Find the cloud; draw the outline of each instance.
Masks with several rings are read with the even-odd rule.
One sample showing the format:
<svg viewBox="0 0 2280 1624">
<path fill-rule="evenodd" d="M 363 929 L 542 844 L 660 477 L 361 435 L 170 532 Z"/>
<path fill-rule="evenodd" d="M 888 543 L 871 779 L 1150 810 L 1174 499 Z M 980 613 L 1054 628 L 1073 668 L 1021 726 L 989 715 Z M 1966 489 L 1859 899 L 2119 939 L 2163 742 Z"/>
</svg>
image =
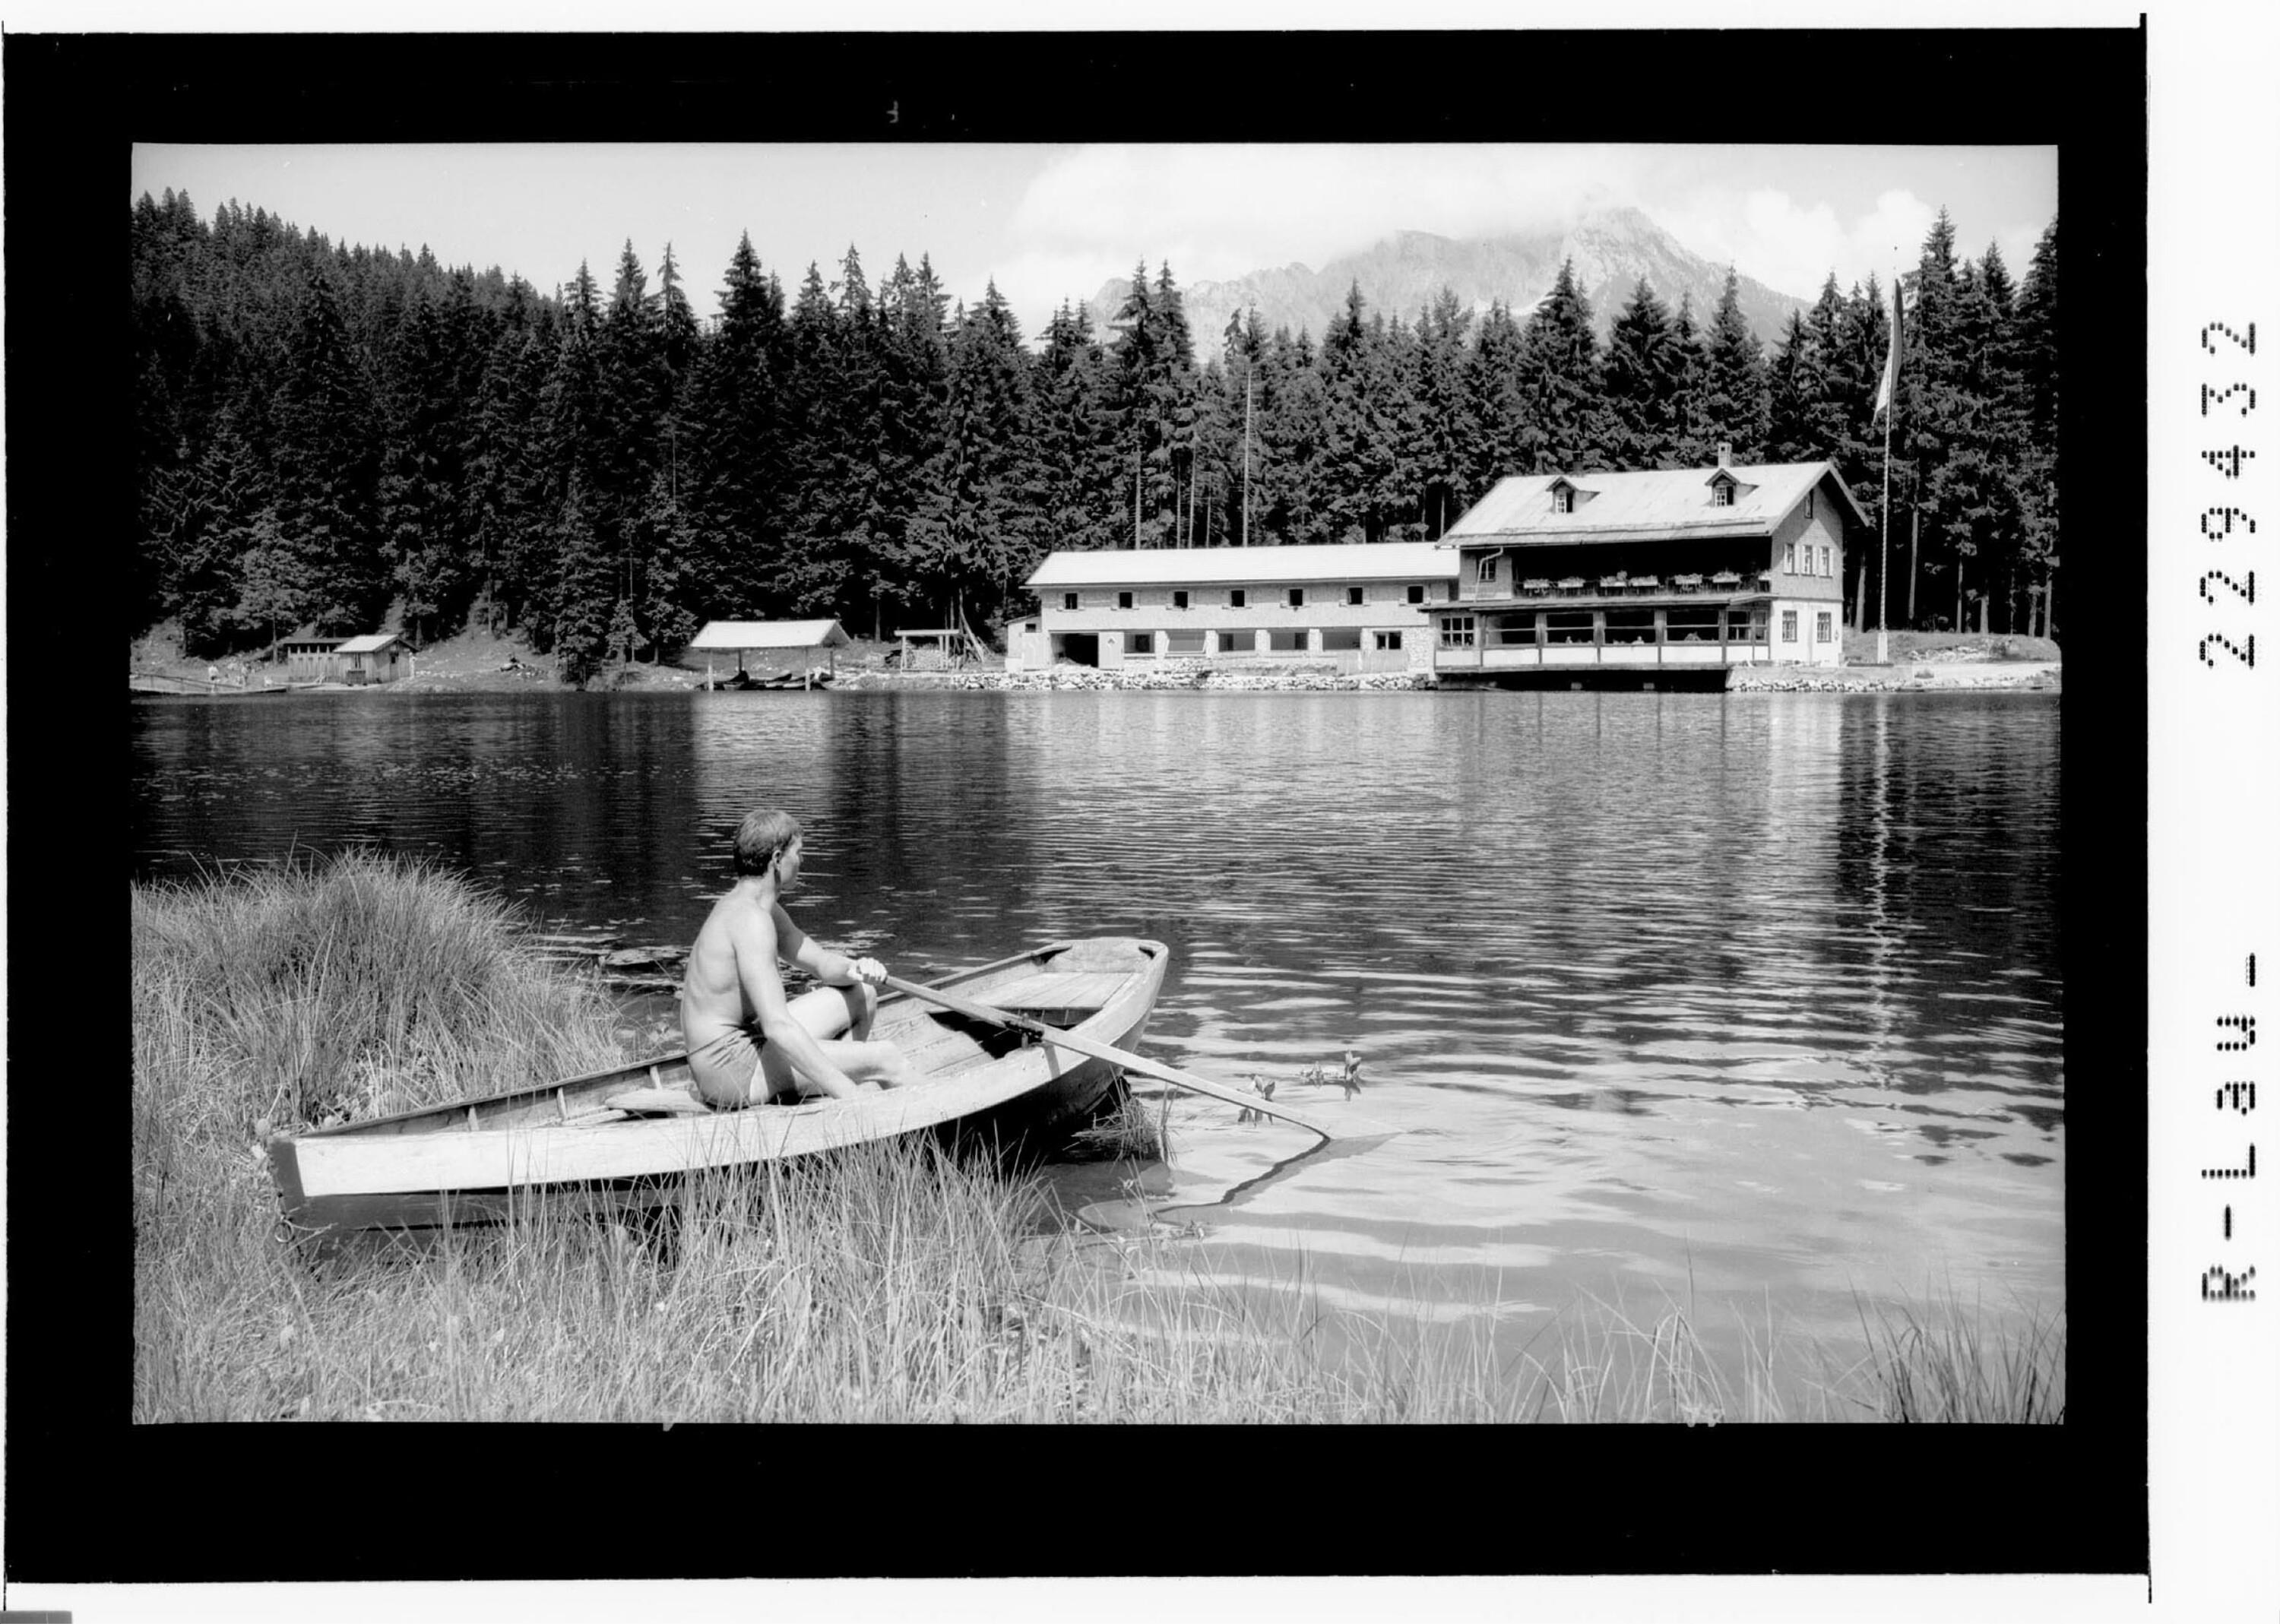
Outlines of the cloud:
<svg viewBox="0 0 2280 1624">
<path fill-rule="evenodd" d="M 1088 259 L 1104 266 L 1101 276 L 1121 275 L 1144 258 L 1152 268 L 1167 261 L 1182 282 L 1223 279 L 1296 260 L 1312 266 L 1404 228 L 1460 236 L 1490 235 L 1569 217 L 1583 204 L 1633 201 L 1626 163 L 1606 151 L 1561 147 L 1352 145 L 1090 146 L 1059 154 L 1033 181 L 1012 212 L 1013 241 L 1026 252 Z"/>
<path fill-rule="evenodd" d="M 1686 246 L 1713 261 L 1732 264 L 1739 272 L 1776 290 L 1811 299 L 1833 271 L 1841 290 L 1875 273 L 1881 283 L 1889 283 L 1893 267 L 1913 265 L 1937 210 L 1908 190 L 1892 189 L 1879 195 L 1868 212 L 1848 222 L 1829 203 L 1800 204 L 1780 188 L 1760 187 L 1741 193 L 1717 188 L 1696 190 L 1648 210 Z"/>
</svg>

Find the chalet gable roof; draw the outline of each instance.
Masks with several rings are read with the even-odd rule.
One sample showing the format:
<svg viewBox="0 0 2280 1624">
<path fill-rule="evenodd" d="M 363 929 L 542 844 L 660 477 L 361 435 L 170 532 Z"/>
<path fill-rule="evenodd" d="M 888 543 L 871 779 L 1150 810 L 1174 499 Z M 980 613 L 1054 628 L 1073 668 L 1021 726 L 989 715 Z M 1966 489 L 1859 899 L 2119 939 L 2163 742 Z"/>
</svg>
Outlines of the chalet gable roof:
<svg viewBox="0 0 2280 1624">
<path fill-rule="evenodd" d="M 1511 476 L 1501 481 L 1445 533 L 1437 544 L 1444 548 L 1485 545 L 1768 536 L 1814 489 L 1829 489 L 1849 522 L 1867 530 L 1871 523 L 1831 465 L 1823 462 L 1588 473 L 1586 485 L 1566 474 Z M 1572 512 L 1560 512 L 1549 494 L 1562 484 L 1579 492 Z M 1731 503 L 1714 504 L 1709 489 L 1721 479 L 1733 481 Z"/>
</svg>

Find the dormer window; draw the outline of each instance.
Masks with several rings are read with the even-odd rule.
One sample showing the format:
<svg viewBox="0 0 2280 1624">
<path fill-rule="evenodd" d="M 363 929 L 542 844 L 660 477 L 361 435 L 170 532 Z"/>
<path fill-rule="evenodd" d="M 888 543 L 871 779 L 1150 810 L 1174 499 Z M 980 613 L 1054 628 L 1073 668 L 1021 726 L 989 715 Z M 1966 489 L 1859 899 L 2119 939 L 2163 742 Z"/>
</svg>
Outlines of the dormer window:
<svg viewBox="0 0 2280 1624">
<path fill-rule="evenodd" d="M 1476 563 L 1475 580 L 1477 584 L 1493 584 L 1498 578 L 1498 553 L 1490 552 L 1481 556 Z"/>
<path fill-rule="evenodd" d="M 1716 480 L 1711 485 L 1711 496 L 1712 505 L 1719 507 L 1729 507 L 1734 504 L 1735 486 L 1733 481 L 1727 480 Z"/>
<path fill-rule="evenodd" d="M 1571 513 L 1574 510 L 1575 492 L 1573 488 L 1562 485 L 1553 488 L 1551 494 L 1553 512 L 1559 513 Z"/>
</svg>

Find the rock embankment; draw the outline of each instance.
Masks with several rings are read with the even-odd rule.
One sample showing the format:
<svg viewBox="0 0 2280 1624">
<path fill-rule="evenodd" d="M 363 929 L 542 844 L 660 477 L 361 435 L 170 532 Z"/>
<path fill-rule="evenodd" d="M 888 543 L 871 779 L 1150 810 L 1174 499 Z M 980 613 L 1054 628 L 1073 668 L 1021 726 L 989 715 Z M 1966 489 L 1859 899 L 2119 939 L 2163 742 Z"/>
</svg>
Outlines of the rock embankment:
<svg viewBox="0 0 2280 1624">
<path fill-rule="evenodd" d="M 1729 692 L 1982 691 L 1986 690 L 2059 691 L 2061 688 L 2060 667 L 2057 662 L 1989 663 L 1979 661 L 1959 661 L 1953 664 L 1899 665 L 1889 666 L 1852 666 L 1821 671 L 1775 668 L 1760 671 L 1736 669 L 1728 684 Z"/>
</svg>

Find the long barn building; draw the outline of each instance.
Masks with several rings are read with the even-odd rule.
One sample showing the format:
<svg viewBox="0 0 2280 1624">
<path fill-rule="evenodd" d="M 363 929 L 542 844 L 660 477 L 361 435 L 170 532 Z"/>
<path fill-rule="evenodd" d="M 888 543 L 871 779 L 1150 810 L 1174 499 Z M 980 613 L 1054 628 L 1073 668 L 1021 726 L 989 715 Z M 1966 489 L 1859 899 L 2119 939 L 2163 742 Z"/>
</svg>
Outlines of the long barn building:
<svg viewBox="0 0 2280 1624">
<path fill-rule="evenodd" d="M 1433 543 L 1056 552 L 1050 554 L 1025 583 L 1039 599 L 1039 613 L 1013 625 L 1007 636 L 1008 669 L 1040 668 L 1064 662 L 1111 668 L 1173 658 L 1208 658 L 1216 662 L 1305 658 L 1357 672 L 1401 671 L 1426 667 L 1427 608 L 1453 600 L 1456 589 L 1451 555 Z"/>
</svg>

